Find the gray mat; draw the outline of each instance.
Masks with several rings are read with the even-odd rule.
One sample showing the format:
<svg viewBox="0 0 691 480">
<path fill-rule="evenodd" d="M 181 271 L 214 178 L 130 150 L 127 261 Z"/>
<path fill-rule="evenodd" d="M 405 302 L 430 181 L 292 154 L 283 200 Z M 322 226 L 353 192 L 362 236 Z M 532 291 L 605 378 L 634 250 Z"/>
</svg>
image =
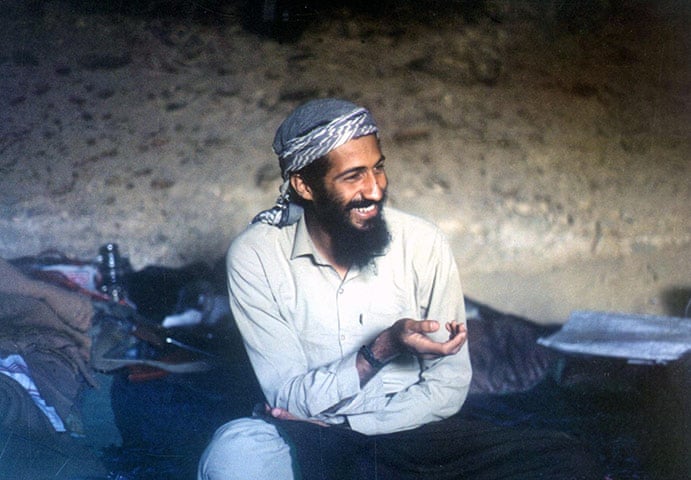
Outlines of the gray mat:
<svg viewBox="0 0 691 480">
<path fill-rule="evenodd" d="M 665 363 L 678 359 L 691 349 L 691 318 L 687 318 L 588 311 L 577 311 L 572 313 L 567 322 L 558 332 L 538 340 L 538 344 L 567 353 L 583 354 L 627 359 L 633 362 L 658 363 Z"/>
</svg>

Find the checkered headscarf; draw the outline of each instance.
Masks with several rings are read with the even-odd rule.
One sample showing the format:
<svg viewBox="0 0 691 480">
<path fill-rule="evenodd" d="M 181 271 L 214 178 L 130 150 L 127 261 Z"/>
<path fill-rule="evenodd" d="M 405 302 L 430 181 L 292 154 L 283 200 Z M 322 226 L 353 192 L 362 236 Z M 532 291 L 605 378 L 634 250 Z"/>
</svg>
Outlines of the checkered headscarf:
<svg viewBox="0 0 691 480">
<path fill-rule="evenodd" d="M 281 227 L 295 222 L 299 218 L 301 211 L 299 206 L 292 202 L 290 195 L 289 181 L 291 174 L 297 172 L 329 152 L 353 139 L 372 134 L 377 134 L 378 130 L 371 113 L 366 109 L 347 101 L 336 99 L 318 99 L 304 104 L 293 111 L 278 128 L 273 144 L 273 150 L 278 155 L 283 181 L 280 190 L 280 194 L 273 208 L 263 211 L 256 215 L 252 222 L 262 222 Z"/>
</svg>

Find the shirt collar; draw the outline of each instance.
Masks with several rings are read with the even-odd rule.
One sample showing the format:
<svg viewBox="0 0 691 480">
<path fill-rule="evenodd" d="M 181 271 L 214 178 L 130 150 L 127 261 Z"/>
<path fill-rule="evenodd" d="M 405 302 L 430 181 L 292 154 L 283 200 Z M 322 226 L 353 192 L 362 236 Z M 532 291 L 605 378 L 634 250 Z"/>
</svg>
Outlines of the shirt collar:
<svg viewBox="0 0 691 480">
<path fill-rule="evenodd" d="M 304 213 L 304 211 L 295 225 L 295 231 L 291 256 L 291 260 L 303 256 L 311 256 L 317 264 L 329 266 L 329 264 L 318 251 L 311 238 L 307 229 Z M 389 251 L 391 247 L 390 242 L 381 253 L 376 255 L 374 259 L 370 262 L 370 268 L 375 275 L 377 271 L 376 264 L 376 257 L 385 256 Z"/>
<path fill-rule="evenodd" d="M 327 264 L 317 250 L 316 247 L 312 241 L 307 229 L 304 212 L 300 217 L 296 224 L 291 259 L 294 259 L 301 256 L 312 256 L 317 263 L 322 264 Z"/>
</svg>

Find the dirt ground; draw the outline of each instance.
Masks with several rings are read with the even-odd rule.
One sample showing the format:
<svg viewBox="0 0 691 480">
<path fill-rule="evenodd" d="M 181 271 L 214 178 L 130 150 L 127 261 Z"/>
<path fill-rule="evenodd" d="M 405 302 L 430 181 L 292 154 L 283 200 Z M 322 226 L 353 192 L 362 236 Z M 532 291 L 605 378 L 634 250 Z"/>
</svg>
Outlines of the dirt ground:
<svg viewBox="0 0 691 480">
<path fill-rule="evenodd" d="M 238 2 L 183 2 L 189 14 L 144 15 L 117 8 L 87 8 L 72 0 L 2 2 L 0 6 L 0 256 L 10 258 L 55 249 L 77 258 L 94 258 L 101 244 L 115 241 L 137 269 L 153 263 L 176 266 L 195 261 L 215 262 L 256 212 L 273 204 L 281 180 L 270 142 L 281 119 L 300 102 L 316 97 L 338 96 L 369 106 L 380 124 L 390 180 L 390 204 L 433 220 L 450 236 L 467 295 L 494 307 L 542 321 L 564 321 L 572 310 L 583 309 L 682 315 L 691 296 L 691 159 L 690 113 L 691 3 L 681 0 L 580 2 L 591 10 L 564 9 L 571 2 L 525 1 L 487 2 L 471 12 L 456 2 L 387 2 L 388 8 L 370 12 L 348 6 L 321 11 L 298 39 L 278 41 L 243 30 Z"/>
</svg>

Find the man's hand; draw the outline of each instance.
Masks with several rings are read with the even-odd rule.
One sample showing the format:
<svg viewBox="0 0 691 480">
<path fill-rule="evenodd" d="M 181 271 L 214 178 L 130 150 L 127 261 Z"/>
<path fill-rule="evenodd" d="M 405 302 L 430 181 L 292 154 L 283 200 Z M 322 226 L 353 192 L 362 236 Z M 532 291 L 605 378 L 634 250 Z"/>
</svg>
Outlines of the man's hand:
<svg viewBox="0 0 691 480">
<path fill-rule="evenodd" d="M 64 323 L 78 331 L 84 333 L 90 328 L 93 315 L 94 315 L 94 308 L 90 299 L 84 295 L 72 292 L 49 285 L 46 285 L 43 292 L 43 299 L 48 306 L 57 314 Z"/>
<path fill-rule="evenodd" d="M 409 318 L 403 318 L 394 323 L 391 327 L 383 331 L 369 347 L 375 358 L 381 362 L 385 363 L 404 353 L 409 353 L 425 359 L 432 359 L 444 356 L 454 355 L 460 351 L 467 338 L 467 330 L 465 324 L 456 321 L 446 322 L 445 327 L 449 334 L 449 339 L 444 342 L 437 342 L 427 335 L 439 330 L 440 326 L 439 322 L 432 320 L 417 321 Z M 359 353 L 356 363 L 361 385 L 365 385 L 378 371 Z"/>
<path fill-rule="evenodd" d="M 304 421 L 316 424 L 322 426 L 327 427 L 330 425 L 319 420 L 309 419 L 305 419 L 298 417 L 291 413 L 287 410 L 279 407 L 271 407 L 267 404 L 265 404 L 265 414 L 274 418 L 283 420 L 300 421 Z"/>
<path fill-rule="evenodd" d="M 410 353 L 427 359 L 431 359 L 443 356 L 453 355 L 459 352 L 466 340 L 467 332 L 465 325 L 454 321 L 445 323 L 445 327 L 449 334 L 449 339 L 442 343 L 432 340 L 427 334 L 438 331 L 440 327 L 439 322 L 432 320 L 426 320 L 418 321 L 406 318 L 398 321 L 391 327 L 392 337 L 396 341 L 406 350 Z"/>
<path fill-rule="evenodd" d="M 94 313 L 94 309 L 90 299 L 83 295 L 63 289 L 51 284 L 33 279 L 27 276 L 4 259 L 0 258 L 0 292 L 32 298 L 43 303 L 43 307 L 49 308 L 56 315 L 52 315 L 47 312 L 42 317 L 25 319 L 30 324 L 51 328 L 67 335 L 76 341 L 81 355 L 87 361 L 89 357 L 91 338 L 87 333 Z"/>
</svg>

